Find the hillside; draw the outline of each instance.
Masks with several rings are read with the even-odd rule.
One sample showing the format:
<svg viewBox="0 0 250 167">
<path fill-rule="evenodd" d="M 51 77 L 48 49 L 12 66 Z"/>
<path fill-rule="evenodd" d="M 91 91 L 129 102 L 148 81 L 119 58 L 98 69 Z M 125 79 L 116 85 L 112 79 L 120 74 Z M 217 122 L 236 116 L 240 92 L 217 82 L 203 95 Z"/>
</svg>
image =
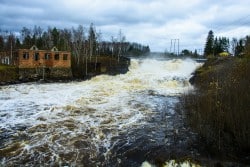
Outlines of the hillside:
<svg viewBox="0 0 250 167">
<path fill-rule="evenodd" d="M 204 65 L 196 71 L 194 77 L 189 81 L 195 86 L 195 90 L 188 93 L 181 98 L 182 109 L 185 111 L 189 125 L 193 128 L 193 130 L 199 134 L 201 143 L 201 147 L 204 146 L 203 149 L 208 152 L 209 155 L 222 158 L 249 163 L 250 159 L 250 105 L 249 101 L 250 97 L 250 60 L 246 58 L 239 58 L 228 57 L 224 58 L 216 58 L 208 59 Z"/>
</svg>

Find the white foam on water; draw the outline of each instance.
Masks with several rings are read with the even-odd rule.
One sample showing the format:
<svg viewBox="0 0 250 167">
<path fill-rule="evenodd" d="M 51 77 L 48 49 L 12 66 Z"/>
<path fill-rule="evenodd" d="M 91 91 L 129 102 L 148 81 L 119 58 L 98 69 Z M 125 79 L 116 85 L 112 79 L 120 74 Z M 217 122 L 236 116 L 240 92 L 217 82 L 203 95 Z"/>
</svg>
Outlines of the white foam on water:
<svg viewBox="0 0 250 167">
<path fill-rule="evenodd" d="M 198 164 L 196 164 L 189 161 L 179 162 L 174 161 L 176 160 L 169 160 L 168 162 L 167 160 L 163 166 L 164 167 L 202 167 Z M 156 166 L 149 163 L 149 162 L 146 161 L 142 163 L 141 167 L 156 167 Z"/>
<path fill-rule="evenodd" d="M 74 152 L 75 156 L 80 160 L 80 155 L 78 143 L 85 142 L 92 144 L 89 153 L 93 159 L 97 154 L 93 151 L 98 151 L 100 146 L 104 147 L 107 155 L 112 146 L 110 142 L 111 138 L 117 136 L 121 133 L 125 132 L 134 126 L 141 126 L 146 123 L 146 118 L 153 114 L 155 105 L 151 99 L 147 98 L 150 91 L 154 94 L 165 96 L 175 96 L 182 93 L 188 89 L 193 89 L 188 82 L 192 72 L 200 65 L 191 59 L 184 60 L 178 59 L 163 61 L 151 59 L 140 60 L 132 59 L 129 72 L 125 74 L 114 76 L 103 75 L 97 76 L 88 81 L 78 82 L 41 84 L 33 83 L 5 86 L 0 89 L 0 128 L 12 130 L 16 127 L 23 126 L 29 128 L 24 133 L 31 137 L 25 143 L 25 146 L 21 149 L 31 152 L 35 150 L 39 147 L 46 147 L 52 161 L 62 161 L 66 159 L 60 159 L 60 154 L 66 150 Z M 27 156 L 28 153 L 24 153 L 14 156 Z M 42 150 L 40 153 L 45 156 Z M 85 149 L 81 148 L 82 153 Z M 9 161 L 5 159 L 5 163 Z"/>
</svg>

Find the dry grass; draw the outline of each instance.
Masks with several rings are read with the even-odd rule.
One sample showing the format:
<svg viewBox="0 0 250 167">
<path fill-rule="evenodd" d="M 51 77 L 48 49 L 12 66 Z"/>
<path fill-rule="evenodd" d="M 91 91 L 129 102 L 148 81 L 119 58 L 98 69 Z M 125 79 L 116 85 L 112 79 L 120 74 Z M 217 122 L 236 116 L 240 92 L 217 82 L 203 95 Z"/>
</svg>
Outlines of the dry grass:
<svg viewBox="0 0 250 167">
<path fill-rule="evenodd" d="M 250 154 L 250 75 L 250 59 L 224 58 L 217 59 L 209 60 L 203 67 L 198 70 L 197 75 L 194 82 L 196 90 L 181 97 L 181 105 L 187 116 L 188 124 L 200 135 L 203 140 L 205 145 L 209 148 L 210 153 L 216 153 L 237 156 Z"/>
</svg>

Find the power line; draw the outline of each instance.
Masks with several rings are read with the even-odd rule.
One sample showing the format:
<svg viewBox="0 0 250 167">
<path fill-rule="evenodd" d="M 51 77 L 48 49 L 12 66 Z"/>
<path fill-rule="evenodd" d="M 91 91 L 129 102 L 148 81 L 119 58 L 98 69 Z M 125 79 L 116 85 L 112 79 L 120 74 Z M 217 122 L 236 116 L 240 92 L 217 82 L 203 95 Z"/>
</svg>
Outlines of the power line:
<svg viewBox="0 0 250 167">
<path fill-rule="evenodd" d="M 250 14 L 249 14 L 245 16 L 244 16 L 233 21 L 228 24 L 230 25 L 234 25 L 238 23 L 240 23 L 241 27 L 243 25 L 249 24 L 250 22 Z M 229 28 L 229 26 L 219 25 L 216 27 L 212 29 L 215 30 L 219 31 L 223 29 L 224 30 Z M 246 22 L 241 22 L 243 21 L 248 21 Z"/>
<path fill-rule="evenodd" d="M 212 29 L 214 31 L 218 31 L 223 30 L 224 32 L 229 31 L 226 33 L 230 32 L 230 34 L 235 34 L 231 32 L 240 31 L 240 29 L 239 28 L 243 26 L 249 26 L 250 22 L 250 14 L 249 14 L 247 15 L 246 15 L 237 19 L 227 23 L 227 27 L 226 25 L 219 25 Z M 172 53 L 179 55 L 179 50 L 181 46 L 181 48 L 188 47 L 196 45 L 196 42 L 188 42 L 188 43 L 184 41 L 184 45 L 183 42 L 180 46 L 179 42 L 179 39 L 170 39 L 170 53 L 174 52 Z M 197 51 L 201 54 L 203 51 L 200 49 Z M 177 45 L 178 49 L 176 51 L 176 43 L 177 41 Z M 237 27 L 236 28 L 236 23 L 239 26 Z M 164 39 L 168 39 L 166 38 L 161 38 Z"/>
</svg>

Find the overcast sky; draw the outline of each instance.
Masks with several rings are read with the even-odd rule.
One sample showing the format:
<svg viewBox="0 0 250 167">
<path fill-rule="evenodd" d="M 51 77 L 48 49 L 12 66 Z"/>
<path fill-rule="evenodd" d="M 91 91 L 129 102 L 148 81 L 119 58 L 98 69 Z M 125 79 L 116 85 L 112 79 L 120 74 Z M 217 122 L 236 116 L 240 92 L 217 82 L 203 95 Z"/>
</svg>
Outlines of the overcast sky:
<svg viewBox="0 0 250 167">
<path fill-rule="evenodd" d="M 180 50 L 186 48 L 191 50 L 198 49 L 203 49 L 207 34 L 209 30 L 213 30 L 216 37 L 217 36 L 235 37 L 239 38 L 250 34 L 250 19 L 249 0 L 0 0 L 0 29 L 4 30 L 19 31 L 24 27 L 32 28 L 36 25 L 41 27 L 46 30 L 48 26 L 60 28 L 69 28 L 81 25 L 88 28 L 91 23 L 94 23 L 97 31 L 101 30 L 103 39 L 110 40 L 112 36 L 117 36 L 120 28 L 125 35 L 127 41 L 141 43 L 145 45 L 149 45 L 152 51 L 161 51 L 170 50 L 170 45 L 171 39 L 179 39 L 180 45 Z"/>
</svg>

